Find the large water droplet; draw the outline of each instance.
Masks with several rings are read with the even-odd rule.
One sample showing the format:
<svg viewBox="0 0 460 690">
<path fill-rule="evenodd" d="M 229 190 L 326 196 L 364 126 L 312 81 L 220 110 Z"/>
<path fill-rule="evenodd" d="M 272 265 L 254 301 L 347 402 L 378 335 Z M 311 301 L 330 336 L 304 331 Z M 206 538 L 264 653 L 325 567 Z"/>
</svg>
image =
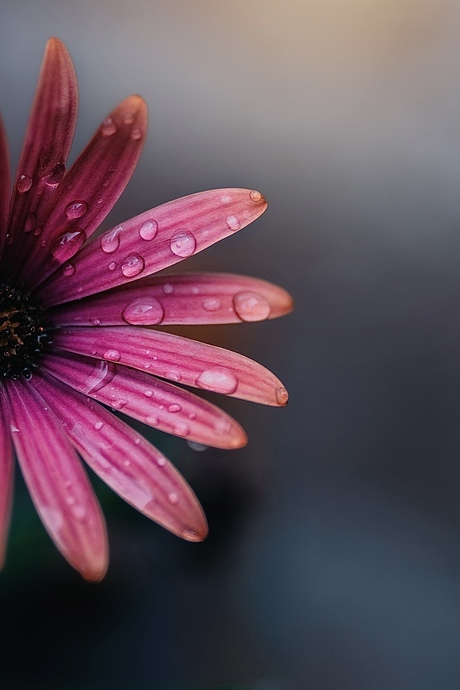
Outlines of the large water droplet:
<svg viewBox="0 0 460 690">
<path fill-rule="evenodd" d="M 118 248 L 120 244 L 120 234 L 123 229 L 122 225 L 119 225 L 111 230 L 103 234 L 100 239 L 100 244 L 101 248 L 104 252 L 109 254 L 115 252 Z"/>
<path fill-rule="evenodd" d="M 196 239 L 189 231 L 179 231 L 172 236 L 170 240 L 170 247 L 172 252 L 177 256 L 184 258 L 191 256 L 195 252 L 196 246 Z"/>
<path fill-rule="evenodd" d="M 58 163 L 47 175 L 42 178 L 43 182 L 49 187 L 56 188 L 62 180 L 64 176 L 65 172 L 65 165 L 62 163 Z"/>
<path fill-rule="evenodd" d="M 108 117 L 103 122 L 101 126 L 101 133 L 105 136 L 111 136 L 117 131 L 117 127 L 112 118 Z"/>
<path fill-rule="evenodd" d="M 103 358 L 107 360 L 114 361 L 119 361 L 121 357 L 121 355 L 119 351 L 115 349 L 107 349 L 103 354 Z"/>
<path fill-rule="evenodd" d="M 154 297 L 147 297 L 145 298 L 140 298 L 132 301 L 123 309 L 122 316 L 127 323 L 134 325 L 153 325 L 161 323 L 164 317 L 164 310 L 159 300 Z"/>
<path fill-rule="evenodd" d="M 269 317 L 271 309 L 270 305 L 266 298 L 256 292 L 248 291 L 243 291 L 236 294 L 233 299 L 233 303 L 235 311 L 238 316 L 242 321 L 251 322 L 259 321 L 267 319 Z"/>
<path fill-rule="evenodd" d="M 84 243 L 86 240 L 86 234 L 80 229 L 75 229 L 77 230 L 67 232 L 60 236 L 53 244 L 50 251 L 53 257 L 58 261 L 62 262 L 66 261 L 73 256 Z"/>
<path fill-rule="evenodd" d="M 239 230 L 241 228 L 241 224 L 240 221 L 236 215 L 229 215 L 227 218 L 227 224 L 230 230 L 235 231 Z"/>
<path fill-rule="evenodd" d="M 127 257 L 123 260 L 121 267 L 122 272 L 125 277 L 130 278 L 139 275 L 143 270 L 145 266 L 144 259 L 138 254 L 134 254 Z"/>
<path fill-rule="evenodd" d="M 139 233 L 142 239 L 149 241 L 153 240 L 157 233 L 158 229 L 158 222 L 154 220 L 150 220 L 145 222 L 141 225 L 139 229 Z"/>
<path fill-rule="evenodd" d="M 27 175 L 23 174 L 19 176 L 19 177 L 16 184 L 16 188 L 19 193 L 23 193 L 29 191 L 32 186 L 33 182 L 33 178 Z"/>
<path fill-rule="evenodd" d="M 233 394 L 237 388 L 238 382 L 237 376 L 230 370 L 223 367 L 217 367 L 204 370 L 198 377 L 196 380 L 196 385 L 204 389 L 223 394 Z"/>
<path fill-rule="evenodd" d="M 203 308 L 207 311 L 211 312 L 219 310 L 221 308 L 222 304 L 220 299 L 212 297 L 205 299 L 202 304 Z"/>
<path fill-rule="evenodd" d="M 84 201 L 75 201 L 68 204 L 65 209 L 65 214 L 69 220 L 77 219 L 82 217 L 87 212 L 88 208 L 88 204 Z"/>
</svg>

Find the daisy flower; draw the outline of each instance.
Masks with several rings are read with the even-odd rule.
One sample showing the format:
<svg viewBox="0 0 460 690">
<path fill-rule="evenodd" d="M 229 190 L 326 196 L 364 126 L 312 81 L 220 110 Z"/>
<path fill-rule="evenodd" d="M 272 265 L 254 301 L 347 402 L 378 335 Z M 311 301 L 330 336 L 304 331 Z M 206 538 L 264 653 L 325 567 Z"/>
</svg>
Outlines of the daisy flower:
<svg viewBox="0 0 460 690">
<path fill-rule="evenodd" d="M 4 557 L 12 499 L 14 454 L 37 511 L 52 540 L 71 565 L 90 581 L 102 580 L 108 566 L 108 545 L 104 518 L 82 464 L 82 458 L 102 480 L 136 509 L 177 535 L 191 541 L 203 540 L 208 530 L 202 508 L 190 487 L 159 450 L 111 412 L 115 409 L 147 425 L 194 442 L 224 449 L 242 448 L 247 439 L 240 425 L 224 412 L 190 391 L 190 387 L 271 405 L 285 405 L 288 396 L 280 381 L 265 368 L 242 355 L 153 328 L 158 325 L 233 323 L 264 320 L 288 313 L 292 300 L 283 289 L 261 280 L 230 274 L 156 274 L 243 228 L 262 214 L 267 204 L 259 192 L 242 189 L 220 189 L 194 194 L 151 209 L 91 239 L 127 185 L 138 160 L 146 136 L 147 114 L 145 102 L 137 95 L 125 99 L 107 117 L 69 171 L 65 167 L 74 132 L 77 112 L 77 83 L 73 66 L 65 46 L 55 38 L 48 41 L 10 200 L 8 191 L 10 179 L 5 132 L 0 124 L 0 562 Z"/>
</svg>

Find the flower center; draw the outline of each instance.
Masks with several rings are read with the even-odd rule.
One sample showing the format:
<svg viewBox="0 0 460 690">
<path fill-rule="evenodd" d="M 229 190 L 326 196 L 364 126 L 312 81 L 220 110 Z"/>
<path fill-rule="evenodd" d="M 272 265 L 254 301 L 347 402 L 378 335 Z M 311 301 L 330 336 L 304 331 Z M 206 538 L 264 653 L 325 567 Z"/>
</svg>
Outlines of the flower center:
<svg viewBox="0 0 460 690">
<path fill-rule="evenodd" d="M 30 368 L 41 354 L 48 340 L 43 321 L 43 311 L 41 307 L 33 304 L 27 296 L 17 289 L 7 284 L 0 284 L 0 377 L 9 376 L 16 379 L 22 374 L 29 379 L 31 375 Z"/>
</svg>

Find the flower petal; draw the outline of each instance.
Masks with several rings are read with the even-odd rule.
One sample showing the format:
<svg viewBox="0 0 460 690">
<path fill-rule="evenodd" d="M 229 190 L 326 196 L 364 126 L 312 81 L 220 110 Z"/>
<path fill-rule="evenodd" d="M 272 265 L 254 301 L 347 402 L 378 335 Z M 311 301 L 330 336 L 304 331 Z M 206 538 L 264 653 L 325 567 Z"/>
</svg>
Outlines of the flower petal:
<svg viewBox="0 0 460 690">
<path fill-rule="evenodd" d="M 212 273 L 196 274 L 191 273 L 155 276 L 97 295 L 52 309 L 46 316 L 57 326 L 83 325 L 123 325 L 127 323 L 138 325 L 168 325 L 191 324 L 196 325 L 237 323 L 275 318 L 291 312 L 293 306 L 291 297 L 283 288 L 263 280 L 241 275 Z"/>
<path fill-rule="evenodd" d="M 82 153 L 59 185 L 47 211 L 47 217 L 33 253 L 24 264 L 21 274 L 28 289 L 33 288 L 74 255 L 90 235 L 96 230 L 115 204 L 132 176 L 142 150 L 147 127 L 147 107 L 141 96 L 133 95 L 118 105 L 104 121 L 87 147 Z"/>
<path fill-rule="evenodd" d="M 10 181 L 9 158 L 8 147 L 3 122 L 0 117 L 0 259 L 3 253 L 5 241 L 10 238 L 7 235 L 10 194 Z"/>
<path fill-rule="evenodd" d="M 45 527 L 56 545 L 71 565 L 90 581 L 100 581 L 108 568 L 108 550 L 104 519 L 87 477 L 75 452 L 67 440 L 64 430 L 45 400 L 26 382 L 9 379 L 6 386 L 11 408 L 11 423 L 14 430 L 13 441 L 21 469 L 35 506 Z M 49 398 L 54 400 L 54 395 L 50 392 Z"/>
<path fill-rule="evenodd" d="M 30 246 L 37 244 L 44 212 L 50 198 L 55 192 L 57 184 L 64 174 L 64 167 L 72 142 L 76 123 L 78 100 L 77 80 L 71 59 L 64 45 L 57 38 L 51 38 L 46 46 L 35 97 L 28 123 L 25 139 L 20 158 L 13 195 L 9 231 L 13 242 L 8 252 L 12 261 L 6 262 L 12 273 L 22 267 L 24 258 L 30 251 Z"/>
<path fill-rule="evenodd" d="M 287 403 L 287 393 L 281 382 L 270 371 L 247 357 L 225 349 L 164 332 L 125 326 L 127 327 L 79 328 L 66 328 L 56 331 L 53 337 L 53 347 L 117 363 L 145 371 L 151 374 L 183 384 L 264 404 L 275 405 L 283 405 Z"/>
<path fill-rule="evenodd" d="M 59 355 L 55 353 L 46 356 L 42 367 L 73 388 L 154 428 L 213 447 L 232 449 L 244 446 L 248 440 L 245 433 L 235 420 L 217 407 L 187 391 L 160 380 L 146 373 L 115 364 L 113 361 L 96 360 L 78 355 L 71 355 L 63 351 Z"/>
<path fill-rule="evenodd" d="M 33 383 L 47 399 L 52 400 L 51 404 L 75 447 L 95 473 L 125 500 L 150 518 L 182 538 L 192 541 L 200 541 L 206 537 L 207 525 L 202 509 L 195 495 L 182 477 L 162 454 L 131 428 L 99 405 L 52 377 L 33 376 Z"/>
<path fill-rule="evenodd" d="M 0 398 L 1 402 L 0 409 L 0 508 L 0 568 L 3 566 L 5 555 L 8 531 L 11 512 L 13 488 L 13 471 L 14 467 L 9 422 L 6 415 L 8 402 L 5 398 L 5 392 L 0 387 Z"/>
<path fill-rule="evenodd" d="M 242 189 L 220 189 L 195 194 L 172 201 L 142 214 L 112 229 L 81 249 L 69 267 L 64 266 L 62 271 L 56 272 L 38 291 L 38 296 L 42 304 L 49 307 L 109 289 L 152 274 L 195 254 L 252 222 L 262 214 L 268 205 L 260 193 Z"/>
</svg>

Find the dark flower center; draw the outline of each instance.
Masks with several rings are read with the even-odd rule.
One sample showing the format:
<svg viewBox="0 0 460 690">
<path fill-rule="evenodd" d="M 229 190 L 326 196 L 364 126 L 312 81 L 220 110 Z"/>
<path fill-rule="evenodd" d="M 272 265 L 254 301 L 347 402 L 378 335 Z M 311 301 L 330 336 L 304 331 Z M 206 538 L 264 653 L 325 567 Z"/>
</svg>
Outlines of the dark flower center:
<svg viewBox="0 0 460 690">
<path fill-rule="evenodd" d="M 34 303 L 19 290 L 7 284 L 0 284 L 0 376 L 18 378 L 21 374 L 29 379 L 31 375 L 31 368 L 41 354 L 48 340 L 44 325 L 43 312 L 42 308 Z"/>
</svg>

